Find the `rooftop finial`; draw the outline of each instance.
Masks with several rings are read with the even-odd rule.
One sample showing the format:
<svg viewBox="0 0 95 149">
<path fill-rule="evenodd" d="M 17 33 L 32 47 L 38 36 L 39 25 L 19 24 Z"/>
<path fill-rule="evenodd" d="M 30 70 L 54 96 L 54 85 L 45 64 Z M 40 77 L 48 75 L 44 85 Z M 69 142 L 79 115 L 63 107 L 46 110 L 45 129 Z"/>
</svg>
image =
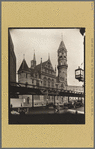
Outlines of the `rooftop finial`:
<svg viewBox="0 0 95 149">
<path fill-rule="evenodd" d="M 23 59 L 25 59 L 25 54 L 23 54 Z"/>
<path fill-rule="evenodd" d="M 36 61 L 35 54 L 35 49 L 34 51 L 34 55 L 33 60 Z"/>
<path fill-rule="evenodd" d="M 48 60 L 50 60 L 50 54 L 48 52 Z"/>
<path fill-rule="evenodd" d="M 42 62 L 42 57 L 41 59 L 41 64 Z"/>
<path fill-rule="evenodd" d="M 63 42 L 63 33 L 61 33 L 61 39 Z"/>
</svg>

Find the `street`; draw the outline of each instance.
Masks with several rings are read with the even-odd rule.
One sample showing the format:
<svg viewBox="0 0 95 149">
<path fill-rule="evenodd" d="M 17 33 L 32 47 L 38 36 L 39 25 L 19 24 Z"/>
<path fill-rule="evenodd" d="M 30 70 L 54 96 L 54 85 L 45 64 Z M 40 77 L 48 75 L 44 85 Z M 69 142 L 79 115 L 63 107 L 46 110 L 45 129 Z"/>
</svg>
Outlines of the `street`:
<svg viewBox="0 0 95 149">
<path fill-rule="evenodd" d="M 57 110 L 52 107 L 47 108 L 45 107 L 40 107 L 38 108 L 32 108 L 34 109 L 31 108 L 27 114 L 49 114 L 60 113 L 58 114 L 62 113 L 60 114 L 65 113 L 75 113 L 77 111 L 79 113 L 84 114 L 84 107 L 75 108 L 74 110 L 74 108 L 70 109 L 64 109 L 60 107 L 60 108 L 59 112 L 55 111 Z"/>
<path fill-rule="evenodd" d="M 52 107 L 47 108 L 45 107 L 38 107 L 36 108 L 30 108 L 28 112 L 24 113 L 23 112 L 18 115 L 16 114 L 10 114 L 9 119 L 9 123 L 12 124 L 85 124 L 85 115 L 83 111 L 84 109 L 84 107 L 82 107 L 75 109 L 66 109 L 60 108 L 59 112 L 58 112 Z M 77 109 L 77 113 L 76 111 Z"/>
</svg>

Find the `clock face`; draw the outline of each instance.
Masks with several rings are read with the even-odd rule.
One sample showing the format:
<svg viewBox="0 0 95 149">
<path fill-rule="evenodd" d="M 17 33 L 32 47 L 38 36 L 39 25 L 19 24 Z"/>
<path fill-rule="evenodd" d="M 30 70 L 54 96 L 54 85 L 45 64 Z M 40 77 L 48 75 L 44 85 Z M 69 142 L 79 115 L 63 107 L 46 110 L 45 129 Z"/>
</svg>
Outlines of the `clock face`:
<svg viewBox="0 0 95 149">
<path fill-rule="evenodd" d="M 76 75 L 80 75 L 80 71 L 76 71 Z"/>
</svg>

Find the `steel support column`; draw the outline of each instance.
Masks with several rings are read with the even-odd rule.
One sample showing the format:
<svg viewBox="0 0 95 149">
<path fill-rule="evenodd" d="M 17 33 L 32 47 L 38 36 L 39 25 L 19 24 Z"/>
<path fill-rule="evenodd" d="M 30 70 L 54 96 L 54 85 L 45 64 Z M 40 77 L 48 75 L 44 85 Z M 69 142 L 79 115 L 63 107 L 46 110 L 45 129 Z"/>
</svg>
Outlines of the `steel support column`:
<svg viewBox="0 0 95 149">
<path fill-rule="evenodd" d="M 69 101 L 69 95 L 68 97 L 68 103 Z"/>
<path fill-rule="evenodd" d="M 78 96 L 78 100 L 79 102 L 79 98 Z"/>
<path fill-rule="evenodd" d="M 34 107 L 34 95 L 32 95 L 32 107 Z"/>
<path fill-rule="evenodd" d="M 54 97 L 54 107 L 55 105 L 55 95 Z"/>
<path fill-rule="evenodd" d="M 82 96 L 81 98 L 81 104 L 82 102 Z"/>
</svg>

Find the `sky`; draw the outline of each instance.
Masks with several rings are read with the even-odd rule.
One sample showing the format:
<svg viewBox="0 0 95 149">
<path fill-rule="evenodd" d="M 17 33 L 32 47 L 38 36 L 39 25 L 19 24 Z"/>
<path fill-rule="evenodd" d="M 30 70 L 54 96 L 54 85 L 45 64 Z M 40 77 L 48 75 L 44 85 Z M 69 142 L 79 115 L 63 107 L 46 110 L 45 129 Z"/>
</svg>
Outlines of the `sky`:
<svg viewBox="0 0 95 149">
<path fill-rule="evenodd" d="M 84 69 L 84 47 L 83 43 L 84 39 L 82 35 L 80 34 L 79 29 L 10 29 L 10 31 L 14 46 L 14 50 L 16 57 L 16 70 L 17 72 L 22 62 L 23 58 L 25 58 L 29 68 L 31 65 L 31 61 L 33 58 L 34 52 L 35 50 L 36 60 L 36 64 L 38 64 L 41 62 L 41 58 L 42 58 L 42 62 L 46 61 L 48 58 L 48 54 L 50 55 L 50 59 L 53 67 L 55 70 L 55 65 L 57 68 L 58 62 L 58 58 L 57 51 L 59 47 L 61 41 L 63 40 L 64 43 L 67 50 L 67 62 L 68 66 L 67 73 L 67 81 L 68 85 L 80 86 L 84 84 L 75 79 L 75 69 L 79 68 L 77 67 L 79 66 Z M 57 73 L 56 75 L 58 75 L 58 70 Z"/>
</svg>

